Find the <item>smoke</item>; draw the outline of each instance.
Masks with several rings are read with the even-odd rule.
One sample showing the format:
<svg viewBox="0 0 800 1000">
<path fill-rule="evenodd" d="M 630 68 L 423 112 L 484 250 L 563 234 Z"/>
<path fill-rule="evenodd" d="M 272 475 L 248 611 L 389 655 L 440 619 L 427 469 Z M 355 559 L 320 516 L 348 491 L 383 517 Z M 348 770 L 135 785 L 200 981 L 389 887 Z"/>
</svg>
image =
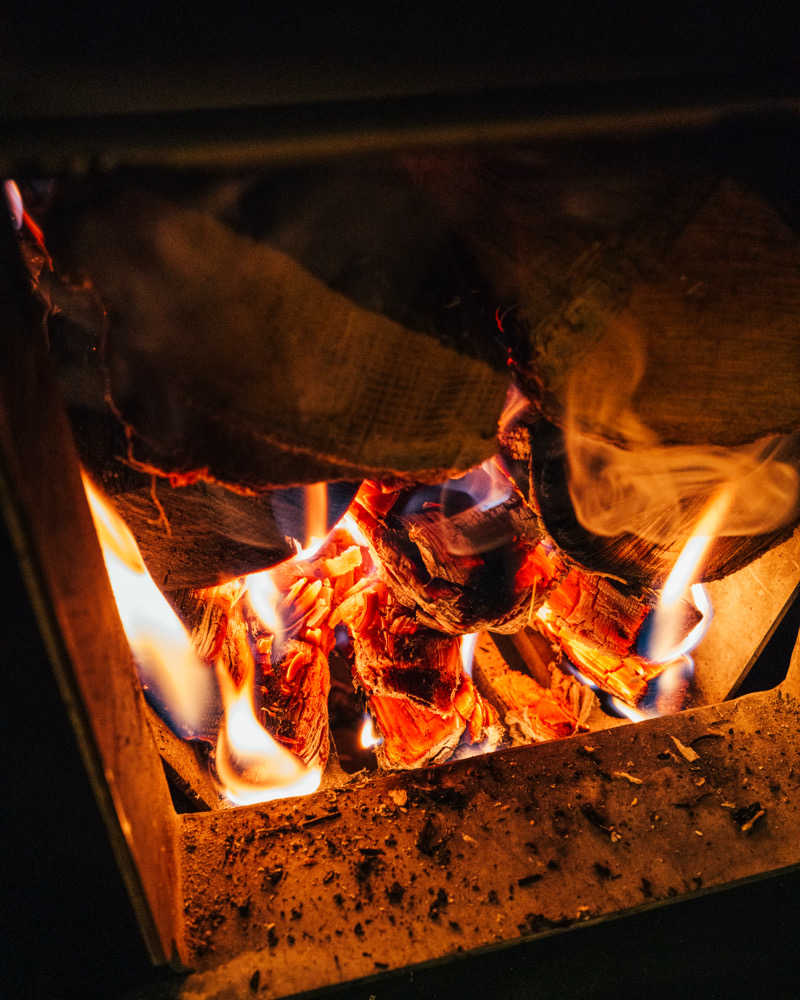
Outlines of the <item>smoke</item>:
<svg viewBox="0 0 800 1000">
<path fill-rule="evenodd" d="M 797 515 L 800 480 L 797 468 L 787 460 L 797 442 L 788 436 L 773 436 L 742 447 L 666 445 L 637 417 L 632 400 L 645 372 L 646 358 L 640 337 L 630 325 L 616 320 L 599 344 L 594 347 L 570 377 L 567 396 L 565 437 L 569 475 L 569 491 L 579 522 L 593 534 L 612 537 L 627 532 L 658 545 L 671 545 L 687 537 L 703 507 L 715 496 L 724 492 L 727 506 L 715 534 L 740 536 L 773 532 Z"/>
</svg>

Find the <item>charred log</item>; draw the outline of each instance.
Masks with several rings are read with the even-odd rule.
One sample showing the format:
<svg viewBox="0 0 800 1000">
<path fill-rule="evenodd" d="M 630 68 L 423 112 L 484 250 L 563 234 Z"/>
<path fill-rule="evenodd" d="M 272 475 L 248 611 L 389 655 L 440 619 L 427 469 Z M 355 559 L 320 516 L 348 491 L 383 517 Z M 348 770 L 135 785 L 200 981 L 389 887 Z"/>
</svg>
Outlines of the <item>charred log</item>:
<svg viewBox="0 0 800 1000">
<path fill-rule="evenodd" d="M 608 537 L 593 533 L 581 524 L 576 514 L 569 488 L 569 469 L 563 433 L 556 425 L 541 419 L 529 424 L 521 422 L 500 438 L 501 450 L 515 474 L 515 479 L 536 511 L 543 528 L 563 554 L 590 573 L 616 577 L 636 590 L 655 590 L 662 586 L 678 555 L 680 538 L 671 545 L 660 545 L 627 532 Z M 703 570 L 703 578 L 707 580 L 719 579 L 743 567 L 791 535 L 795 523 L 790 522 L 773 531 L 749 535 L 732 535 L 716 538 L 709 550 Z M 709 498 L 707 494 L 685 503 L 681 519 L 689 526 L 696 521 Z M 788 441 L 785 457 L 792 464 L 800 464 L 800 441 Z"/>
<path fill-rule="evenodd" d="M 399 605 L 413 609 L 417 621 L 454 636 L 487 628 L 513 633 L 529 616 L 534 595 L 531 583 L 520 575 L 540 536 L 534 516 L 518 494 L 486 512 L 471 505 L 465 510 L 451 515 L 443 511 L 403 513 L 404 505 L 413 490 L 365 483 L 350 510 L 380 557 L 382 574 Z"/>
<path fill-rule="evenodd" d="M 563 676 L 557 668 L 552 671 L 549 684 L 545 687 L 527 673 L 512 669 L 489 636 L 483 636 L 476 647 L 474 673 L 476 685 L 483 696 L 497 706 L 515 744 L 543 741 L 567 737 L 584 727 L 596 699 L 590 690 Z"/>
</svg>

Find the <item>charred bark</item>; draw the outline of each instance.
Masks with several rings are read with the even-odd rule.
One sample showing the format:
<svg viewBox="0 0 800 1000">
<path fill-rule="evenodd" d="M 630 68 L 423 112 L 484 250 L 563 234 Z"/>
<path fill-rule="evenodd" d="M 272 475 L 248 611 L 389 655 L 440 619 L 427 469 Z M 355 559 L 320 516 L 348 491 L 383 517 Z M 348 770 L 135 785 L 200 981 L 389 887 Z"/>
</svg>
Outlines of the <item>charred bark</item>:
<svg viewBox="0 0 800 1000">
<path fill-rule="evenodd" d="M 532 584 L 521 576 L 525 563 L 540 537 L 534 515 L 518 494 L 486 512 L 470 505 L 460 513 L 449 514 L 442 510 L 406 514 L 401 512 L 413 489 L 364 484 L 351 510 L 355 519 L 368 536 L 381 561 L 381 572 L 399 605 L 413 610 L 417 620 L 432 628 L 455 636 L 484 629 L 514 632 L 529 614 L 534 596 Z"/>
<path fill-rule="evenodd" d="M 680 537 L 672 545 L 660 545 L 627 532 L 605 538 L 586 529 L 578 519 L 569 488 L 569 469 L 563 433 L 554 423 L 541 419 L 529 423 L 522 422 L 500 437 L 500 447 L 515 475 L 515 480 L 535 509 L 544 529 L 564 555 L 590 573 L 605 574 L 625 582 L 629 587 L 640 591 L 657 590 L 662 586 L 679 553 Z M 791 535 L 796 519 L 773 531 L 749 535 L 733 535 L 716 538 L 709 550 L 702 572 L 704 580 L 719 579 L 742 568 Z M 685 504 L 681 515 L 684 523 L 690 525 L 698 519 L 710 496 L 706 494 Z M 800 441 L 787 447 L 785 459 L 793 464 L 800 463 Z"/>
</svg>

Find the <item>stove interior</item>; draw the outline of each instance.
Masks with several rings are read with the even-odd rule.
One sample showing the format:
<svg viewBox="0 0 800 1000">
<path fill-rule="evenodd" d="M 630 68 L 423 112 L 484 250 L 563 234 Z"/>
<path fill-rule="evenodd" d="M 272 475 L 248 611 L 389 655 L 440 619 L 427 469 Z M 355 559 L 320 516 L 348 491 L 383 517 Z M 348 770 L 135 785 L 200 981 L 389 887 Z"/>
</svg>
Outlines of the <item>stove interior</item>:
<svg viewBox="0 0 800 1000">
<path fill-rule="evenodd" d="M 662 138 L 649 142 L 427 150 L 256 170 L 120 170 L 80 177 L 7 180 L 5 198 L 75 442 L 86 497 L 176 814 L 216 815 L 236 849 L 216 835 L 205 862 L 253 879 L 244 847 L 263 826 L 284 854 L 297 850 L 289 839 L 341 817 L 357 857 L 355 910 L 385 880 L 390 910 L 415 891 L 387 868 L 385 836 L 360 847 L 356 806 L 335 805 L 337 794 L 375 796 L 383 830 L 420 803 L 427 811 L 410 841 L 426 864 L 443 870 L 482 836 L 463 802 L 465 771 L 438 771 L 439 765 L 542 743 L 551 744 L 542 773 L 554 774 L 558 742 L 578 735 L 584 757 L 596 766 L 598 746 L 615 758 L 615 782 L 637 802 L 641 783 L 629 729 L 600 737 L 605 730 L 720 705 L 734 696 L 797 594 L 800 560 L 800 375 L 795 310 L 800 259 L 795 216 L 776 168 L 755 170 L 732 142 Z M 278 924 L 297 920 L 275 853 L 258 868 L 261 888 L 287 904 Z M 218 928 L 210 906 L 187 917 L 191 956 L 205 956 Z M 485 772 L 498 798 L 479 810 L 504 809 L 501 770 L 515 802 L 513 757 L 501 755 Z M 627 836 L 587 794 L 580 813 L 613 846 Z M 698 746 L 672 735 L 671 758 L 701 788 Z M 765 814 L 757 800 L 736 804 L 738 831 L 758 830 Z M 437 931 L 452 899 L 447 885 L 425 903 Z M 287 798 L 284 826 L 271 814 L 231 810 Z M 523 893 L 543 877 L 524 838 L 530 869 L 511 880 Z M 193 855 L 205 820 L 187 815 L 181 843 Z M 242 890 L 229 896 L 242 922 L 263 907 Z M 520 934 L 558 926 L 534 913 Z M 189 891 L 200 898 L 199 864 L 186 870 Z M 536 826 L 533 799 L 518 822 Z M 278 935 L 271 920 L 265 946 L 275 952 Z M 557 789 L 553 810 L 573 809 Z"/>
</svg>

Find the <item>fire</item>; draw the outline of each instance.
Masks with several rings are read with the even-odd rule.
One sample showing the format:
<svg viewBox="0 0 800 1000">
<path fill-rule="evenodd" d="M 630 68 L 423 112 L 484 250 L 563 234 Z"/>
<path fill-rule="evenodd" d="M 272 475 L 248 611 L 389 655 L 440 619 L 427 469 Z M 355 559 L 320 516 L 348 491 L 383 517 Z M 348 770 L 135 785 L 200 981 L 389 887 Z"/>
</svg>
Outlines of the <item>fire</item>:
<svg viewBox="0 0 800 1000">
<path fill-rule="evenodd" d="M 84 474 L 84 486 L 121 620 L 136 661 L 143 687 L 178 733 L 185 738 L 209 735 L 210 718 L 217 714 L 220 695 L 224 711 L 216 745 L 216 773 L 227 797 L 235 804 L 248 804 L 283 797 L 310 794 L 320 786 L 321 769 L 306 767 L 266 731 L 256 717 L 253 705 L 253 673 L 247 673 L 238 686 L 217 659 L 216 671 L 199 659 L 188 633 L 148 573 L 135 539 L 120 517 Z M 247 580 L 250 603 L 275 635 L 282 633 L 277 609 L 278 590 L 268 573 L 252 574 Z"/>
<path fill-rule="evenodd" d="M 225 708 L 223 723 L 219 731 L 216 748 L 216 772 L 228 798 L 236 805 L 253 804 L 286 797 L 311 794 L 318 789 L 322 777 L 320 768 L 307 768 L 267 732 L 256 718 L 252 697 L 252 677 L 246 677 L 238 690 L 226 669 L 218 664 L 217 675 Z"/>
<path fill-rule="evenodd" d="M 471 678 L 475 649 L 479 636 L 479 632 L 464 634 L 460 640 L 460 653 L 462 668 L 465 674 Z"/>
<path fill-rule="evenodd" d="M 701 584 L 691 584 L 700 571 L 704 559 L 727 513 L 730 503 L 730 491 L 726 490 L 718 494 L 709 504 L 700 517 L 692 535 L 687 541 L 665 583 L 651 621 L 647 644 L 647 656 L 654 662 L 669 662 L 687 653 L 695 647 L 705 633 L 711 618 L 711 604 Z M 685 638 L 680 636 L 681 620 L 679 606 L 688 591 L 701 617 L 700 621 Z"/>
<path fill-rule="evenodd" d="M 383 741 L 375 731 L 373 721 L 369 714 L 365 713 L 359 736 L 359 743 L 362 748 L 367 749 L 380 745 Z"/>
<path fill-rule="evenodd" d="M 122 624 L 134 655 L 143 687 L 166 715 L 177 732 L 186 738 L 203 734 L 216 699 L 213 676 L 196 655 L 187 632 L 147 571 L 135 540 L 127 527 L 84 474 L 84 486 Z"/>
<path fill-rule="evenodd" d="M 280 595 L 272 574 L 269 570 L 250 574 L 246 577 L 247 595 L 253 609 L 268 629 L 279 643 L 283 633 L 282 623 L 277 607 Z"/>
<path fill-rule="evenodd" d="M 323 540 L 327 536 L 328 508 L 327 485 L 324 481 L 306 486 L 304 491 L 305 495 L 305 546 L 309 547 L 316 541 Z"/>
</svg>

